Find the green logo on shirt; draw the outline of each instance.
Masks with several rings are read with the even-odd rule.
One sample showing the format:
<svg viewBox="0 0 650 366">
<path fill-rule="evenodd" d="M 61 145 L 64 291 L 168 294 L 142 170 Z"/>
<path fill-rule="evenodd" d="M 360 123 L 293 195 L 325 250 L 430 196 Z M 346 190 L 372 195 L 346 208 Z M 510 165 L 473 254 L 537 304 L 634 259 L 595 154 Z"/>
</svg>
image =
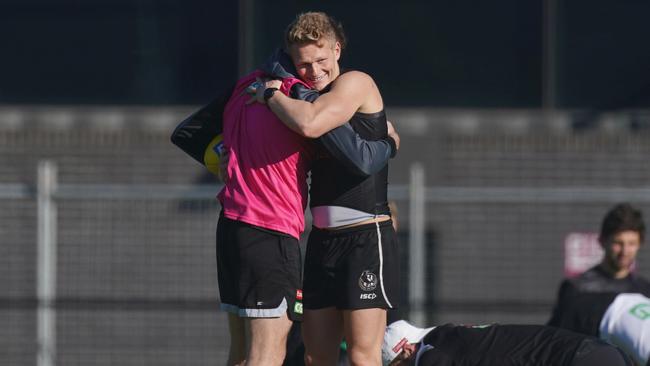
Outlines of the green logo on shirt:
<svg viewBox="0 0 650 366">
<path fill-rule="evenodd" d="M 642 320 L 645 320 L 650 318 L 650 304 L 648 303 L 642 303 L 637 305 L 636 305 L 630 309 L 630 314 Z"/>
</svg>

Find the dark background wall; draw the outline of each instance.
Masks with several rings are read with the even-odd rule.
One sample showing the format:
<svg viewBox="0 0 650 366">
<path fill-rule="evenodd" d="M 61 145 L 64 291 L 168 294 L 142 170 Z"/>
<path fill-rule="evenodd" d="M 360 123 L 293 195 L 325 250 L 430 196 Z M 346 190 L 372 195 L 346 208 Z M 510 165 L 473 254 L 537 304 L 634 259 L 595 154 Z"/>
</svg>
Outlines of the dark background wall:
<svg viewBox="0 0 650 366">
<path fill-rule="evenodd" d="M 0 60 L 0 104 L 201 104 L 236 79 L 239 70 L 238 47 L 240 20 L 250 25 L 254 63 L 261 62 L 271 49 L 282 43 L 282 31 L 298 12 L 309 10 L 324 10 L 342 21 L 351 40 L 342 60 L 344 66 L 364 70 L 376 78 L 389 105 L 399 106 L 536 108 L 542 105 L 544 8 L 549 2 L 506 0 L 496 2 L 452 1 L 274 1 L 248 0 L 252 10 L 240 15 L 237 1 L 157 0 L 103 0 L 91 1 L 4 0 L 0 8 L 0 39 L 4 48 Z M 650 35 L 650 23 L 644 20 L 650 12 L 650 2 L 639 0 L 616 1 L 612 0 L 558 1 L 556 14 L 557 106 L 571 108 L 619 108 L 648 106 L 650 48 L 645 46 Z"/>
<path fill-rule="evenodd" d="M 559 32 L 557 52 L 559 57 L 558 78 L 558 94 L 560 106 L 572 108 L 579 107 L 589 107 L 599 109 L 612 109 L 642 107 L 650 107 L 650 47 L 647 46 L 650 35 L 650 23 L 646 20 L 650 11 L 650 2 L 637 0 L 618 1 L 602 0 L 591 1 L 579 0 L 577 1 L 560 1 L 558 10 Z"/>
<path fill-rule="evenodd" d="M 0 103 L 111 104 L 175 104 L 198 103 L 210 97 L 215 90 L 223 88 L 236 78 L 237 62 L 237 3 L 222 1 L 138 0 L 57 1 L 26 0 L 4 0 L 0 6 L 0 38 L 4 52 L 0 58 Z"/>
<path fill-rule="evenodd" d="M 312 0 L 313 9 L 327 11 L 342 22 L 350 39 L 349 48 L 343 55 L 342 64 L 351 68 L 365 70 L 376 79 L 388 104 L 396 105 L 475 106 L 495 107 L 504 105 L 535 107 L 540 103 L 541 41 L 541 6 L 539 0 L 522 2 L 514 0 L 494 2 L 477 2 L 463 0 L 454 2 L 386 1 L 349 1 L 343 7 L 340 1 L 319 6 Z M 267 54 L 269 45 L 280 43 L 283 29 L 299 11 L 312 8 L 304 4 L 308 2 L 293 2 L 286 8 L 276 6 L 275 2 L 260 2 L 264 16 L 257 22 L 270 31 L 259 33 L 258 49 Z"/>
<path fill-rule="evenodd" d="M 0 329 L 0 365 L 33 365 L 40 348 L 37 342 L 37 204 L 34 187 L 37 163 L 46 158 L 58 164 L 60 185 L 91 184 L 104 194 L 104 184 L 151 188 L 207 182 L 203 169 L 169 142 L 169 132 L 182 118 L 236 79 L 243 61 L 238 56 L 240 20 L 250 25 L 253 63 L 261 62 L 280 41 L 283 28 L 298 12 L 309 9 L 329 11 L 344 23 L 351 42 L 342 64 L 367 71 L 377 79 L 403 139 L 401 151 L 391 165 L 391 188 L 408 185 L 411 165 L 422 163 L 428 188 L 511 189 L 516 199 L 519 190 L 572 189 L 567 199 L 519 201 L 439 196 L 426 204 L 427 323 L 543 323 L 548 317 L 562 272 L 564 238 L 571 232 L 593 232 L 612 199 L 630 201 L 647 211 L 649 131 L 624 128 L 638 115 L 621 113 L 588 133 L 571 128 L 572 111 L 564 111 L 553 121 L 535 109 L 542 105 L 544 26 L 543 1 L 456 2 L 372 1 L 278 1 L 248 0 L 254 9 L 240 15 L 238 1 L 122 0 L 71 1 L 3 0 L 0 4 L 0 186 L 10 196 L 0 200 L 0 279 L 0 323 L 9 325 Z M 214 234 L 218 207 L 211 195 L 207 200 L 85 199 L 58 197 L 57 361 L 66 365 L 217 365 L 228 353 L 225 313 L 216 311 L 218 299 L 214 261 Z M 616 109 L 647 106 L 649 15 L 650 1 L 557 0 L 557 99 L 559 108 Z M 398 199 L 402 236 L 408 235 L 410 201 Z M 649 276 L 650 250 L 640 253 L 639 273 Z M 600 188 L 611 194 L 582 201 L 580 193 Z"/>
</svg>

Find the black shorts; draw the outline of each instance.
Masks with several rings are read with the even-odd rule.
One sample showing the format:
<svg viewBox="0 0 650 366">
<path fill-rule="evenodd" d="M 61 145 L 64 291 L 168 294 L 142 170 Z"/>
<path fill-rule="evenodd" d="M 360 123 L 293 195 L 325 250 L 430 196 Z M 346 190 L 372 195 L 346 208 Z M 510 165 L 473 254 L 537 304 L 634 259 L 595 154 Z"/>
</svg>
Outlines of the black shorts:
<svg viewBox="0 0 650 366">
<path fill-rule="evenodd" d="M 219 289 L 222 309 L 242 317 L 263 318 L 279 317 L 286 312 L 291 320 L 299 322 L 302 318 L 302 305 L 301 276 L 302 272 L 300 247 L 297 239 L 288 235 L 230 219 L 220 216 L 217 230 L 217 264 Z"/>
<path fill-rule="evenodd" d="M 397 308 L 399 299 L 399 257 L 397 240 L 391 220 L 382 222 L 339 230 L 328 230 L 313 228 L 309 237 L 306 251 L 304 281 L 304 301 L 306 309 L 319 309 L 329 307 L 340 309 Z"/>
</svg>

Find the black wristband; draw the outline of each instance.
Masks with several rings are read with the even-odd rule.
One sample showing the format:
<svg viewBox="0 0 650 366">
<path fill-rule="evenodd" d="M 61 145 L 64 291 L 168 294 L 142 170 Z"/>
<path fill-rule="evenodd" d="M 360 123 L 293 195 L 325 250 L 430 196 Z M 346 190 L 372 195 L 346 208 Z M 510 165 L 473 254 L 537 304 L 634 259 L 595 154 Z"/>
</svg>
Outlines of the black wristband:
<svg viewBox="0 0 650 366">
<path fill-rule="evenodd" d="M 391 153 L 390 158 L 394 158 L 396 156 L 397 152 L 397 148 L 396 141 L 390 136 L 389 135 L 386 139 L 386 140 L 389 144 L 391 148 Z"/>
<path fill-rule="evenodd" d="M 273 96 L 275 92 L 279 90 L 278 88 L 270 87 L 272 88 L 267 88 L 264 90 L 263 97 L 265 102 L 268 103 L 268 100 Z"/>
</svg>

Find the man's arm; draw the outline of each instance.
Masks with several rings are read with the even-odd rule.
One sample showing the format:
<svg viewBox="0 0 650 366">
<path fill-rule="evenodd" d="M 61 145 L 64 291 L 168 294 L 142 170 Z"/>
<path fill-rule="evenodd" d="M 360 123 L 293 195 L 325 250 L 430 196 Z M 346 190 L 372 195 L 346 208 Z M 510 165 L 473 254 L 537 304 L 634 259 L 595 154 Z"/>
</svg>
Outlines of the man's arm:
<svg viewBox="0 0 650 366">
<path fill-rule="evenodd" d="M 332 156 L 343 164 L 349 170 L 357 175 L 364 176 L 368 176 L 376 173 L 384 167 L 389 159 L 395 156 L 398 148 L 399 138 L 392 128 L 393 136 L 389 135 L 386 139 L 374 141 L 368 141 L 361 138 L 353 129 L 349 123 L 347 123 L 332 130 L 321 136 L 319 140 Z"/>
<path fill-rule="evenodd" d="M 215 99 L 182 121 L 174 130 L 170 138 L 173 143 L 201 164 L 205 165 L 204 157 L 205 151 L 215 136 L 221 134 L 223 129 L 223 112 L 227 103 L 231 96 L 234 89 L 234 85 L 223 92 Z"/>
<path fill-rule="evenodd" d="M 638 277 L 638 280 L 640 283 L 638 292 L 642 294 L 647 297 L 650 297 L 650 282 L 644 278 L 642 277 Z"/>
<path fill-rule="evenodd" d="M 454 359 L 454 355 L 450 353 L 447 353 L 434 347 L 429 348 L 425 349 L 413 356 L 410 365 L 416 365 L 416 359 L 418 366 L 451 366 L 458 365 L 460 360 Z"/>
<path fill-rule="evenodd" d="M 387 120 L 388 136 L 386 139 L 371 141 L 365 140 L 353 129 L 348 122 L 326 133 L 319 138 L 320 142 L 332 156 L 340 162 L 355 175 L 364 176 L 368 176 L 376 173 L 384 167 L 389 159 L 395 156 L 399 147 L 400 139 L 391 122 Z M 312 103 L 321 95 L 317 92 L 308 88 L 300 83 L 295 83 L 289 95 L 294 99 L 304 100 Z"/>
<path fill-rule="evenodd" d="M 257 89 L 256 98 L 258 102 L 267 103 L 271 110 L 292 130 L 306 137 L 315 138 L 322 136 L 326 132 L 344 124 L 358 111 L 367 100 L 376 88 L 373 80 L 367 74 L 356 71 L 351 71 L 339 76 L 333 83 L 330 91 L 322 95 L 312 103 L 293 99 L 281 93 L 274 93 L 272 97 L 265 101 L 263 88 Z M 266 87 L 279 87 L 279 81 L 272 80 L 266 83 Z"/>
<path fill-rule="evenodd" d="M 364 176 L 368 176 L 376 173 L 384 167 L 389 159 L 395 156 L 398 148 L 398 143 L 395 138 L 390 136 L 386 139 L 371 141 L 364 140 L 353 130 L 349 124 L 345 124 L 327 133 L 320 138 L 320 141 L 329 153 L 355 175 Z M 219 160 L 219 178 L 226 184 L 228 179 L 227 170 L 229 158 L 229 150 L 225 148 Z"/>
</svg>

